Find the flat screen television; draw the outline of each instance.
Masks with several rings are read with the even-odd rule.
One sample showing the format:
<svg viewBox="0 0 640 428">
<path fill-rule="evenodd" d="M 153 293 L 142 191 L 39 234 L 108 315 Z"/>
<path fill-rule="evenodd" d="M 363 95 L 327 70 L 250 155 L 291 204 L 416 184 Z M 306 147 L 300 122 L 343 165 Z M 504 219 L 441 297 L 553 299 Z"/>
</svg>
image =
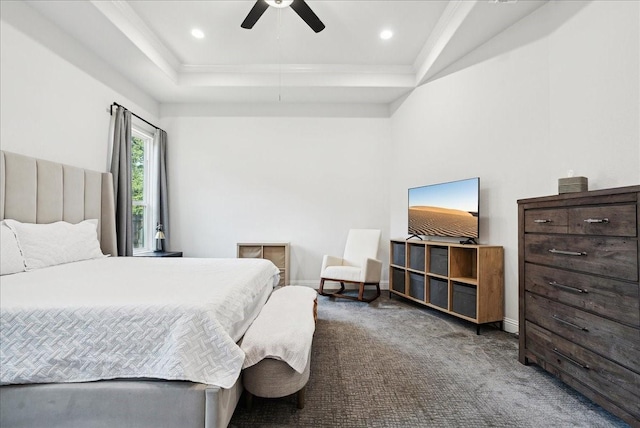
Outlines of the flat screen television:
<svg viewBox="0 0 640 428">
<path fill-rule="evenodd" d="M 412 188 L 408 189 L 408 234 L 418 237 L 424 236 L 466 238 L 473 242 L 479 237 L 479 177 Z"/>
</svg>

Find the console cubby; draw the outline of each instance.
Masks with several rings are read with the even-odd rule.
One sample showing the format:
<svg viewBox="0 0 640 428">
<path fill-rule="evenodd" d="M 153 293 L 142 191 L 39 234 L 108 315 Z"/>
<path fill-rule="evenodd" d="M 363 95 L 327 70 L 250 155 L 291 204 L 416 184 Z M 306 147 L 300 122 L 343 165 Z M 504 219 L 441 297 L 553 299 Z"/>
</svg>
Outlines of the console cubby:
<svg viewBox="0 0 640 428">
<path fill-rule="evenodd" d="M 280 270 L 280 280 L 278 284 L 280 286 L 289 285 L 289 243 L 281 242 L 274 242 L 270 243 L 237 243 L 237 258 L 260 258 L 269 260 Z"/>
<path fill-rule="evenodd" d="M 394 268 L 396 267 L 390 267 L 390 288 L 392 287 L 393 291 L 397 292 L 400 294 L 406 294 L 406 283 L 405 285 L 406 280 L 405 278 L 406 274 L 404 269 Z"/>
<path fill-rule="evenodd" d="M 409 295 L 415 299 L 422 300 L 425 298 L 425 279 L 424 275 L 413 272 L 408 272 L 409 284 Z"/>
<path fill-rule="evenodd" d="M 430 241 L 390 240 L 390 266 L 389 285 L 390 295 L 394 294 L 477 324 L 478 329 L 481 324 L 497 322 L 502 323 L 504 315 L 504 261 L 503 248 L 499 246 L 464 244 Z"/>
<path fill-rule="evenodd" d="M 410 243 L 407 247 L 407 258 L 409 261 L 408 268 L 414 270 L 423 272 L 425 269 L 425 247 L 421 245 L 417 245 Z"/>
</svg>

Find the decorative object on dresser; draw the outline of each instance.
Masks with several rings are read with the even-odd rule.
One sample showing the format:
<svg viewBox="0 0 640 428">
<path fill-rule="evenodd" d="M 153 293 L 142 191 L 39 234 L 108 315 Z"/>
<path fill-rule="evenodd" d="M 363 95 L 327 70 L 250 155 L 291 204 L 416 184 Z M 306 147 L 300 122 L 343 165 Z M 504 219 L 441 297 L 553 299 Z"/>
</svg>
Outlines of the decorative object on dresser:
<svg viewBox="0 0 640 428">
<path fill-rule="evenodd" d="M 183 256 L 183 252 L 171 251 L 149 251 L 145 252 L 142 252 L 134 253 L 135 258 L 136 257 L 181 257 Z"/>
<path fill-rule="evenodd" d="M 569 177 L 565 178 L 560 178 L 558 181 L 558 193 L 560 194 L 578 192 L 584 192 L 588 191 L 588 177 L 573 177 L 573 172 L 569 170 Z"/>
<path fill-rule="evenodd" d="M 619 188 L 519 200 L 519 361 L 524 364 L 534 362 L 603 407 L 633 425 L 640 425 L 640 374 L 639 247 L 638 233 L 640 221 L 640 185 Z"/>
<path fill-rule="evenodd" d="M 237 243 L 237 258 L 263 258 L 271 261 L 277 266 L 280 271 L 280 280 L 277 286 L 282 286 L 289 285 L 289 274 L 290 270 L 289 263 L 289 242 L 265 242 L 261 243 Z"/>
<path fill-rule="evenodd" d="M 458 244 L 454 243 L 429 241 L 391 240 L 389 284 L 390 295 L 395 294 L 427 306 L 477 324 L 476 331 L 479 335 L 480 324 L 499 322 L 502 329 L 504 300 L 504 263 L 503 248 L 499 246 Z"/>
</svg>

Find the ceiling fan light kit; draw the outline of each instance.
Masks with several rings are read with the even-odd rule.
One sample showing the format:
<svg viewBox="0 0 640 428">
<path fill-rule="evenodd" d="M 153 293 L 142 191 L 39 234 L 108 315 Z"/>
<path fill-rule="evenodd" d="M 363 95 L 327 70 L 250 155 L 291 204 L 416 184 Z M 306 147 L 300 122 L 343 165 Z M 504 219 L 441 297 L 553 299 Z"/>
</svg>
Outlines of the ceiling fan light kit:
<svg viewBox="0 0 640 428">
<path fill-rule="evenodd" d="M 304 0 L 256 0 L 256 2 L 241 25 L 242 28 L 251 29 L 268 8 L 270 6 L 277 8 L 291 7 L 307 24 L 314 32 L 318 33 L 326 27 Z"/>
<path fill-rule="evenodd" d="M 266 3 L 270 6 L 278 8 L 284 8 L 290 6 L 293 2 L 293 0 L 265 0 Z"/>
</svg>

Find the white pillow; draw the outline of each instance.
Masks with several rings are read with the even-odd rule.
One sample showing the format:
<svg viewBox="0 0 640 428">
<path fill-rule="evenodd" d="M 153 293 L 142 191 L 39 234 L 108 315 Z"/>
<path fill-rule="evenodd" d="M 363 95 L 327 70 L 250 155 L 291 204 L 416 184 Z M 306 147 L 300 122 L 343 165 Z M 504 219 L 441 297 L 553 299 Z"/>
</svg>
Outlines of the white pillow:
<svg viewBox="0 0 640 428">
<path fill-rule="evenodd" d="M 20 250 L 15 233 L 2 221 L 0 224 L 0 275 L 6 275 L 25 271 L 25 261 L 21 251 Z"/>
<path fill-rule="evenodd" d="M 90 219 L 77 224 L 71 224 L 63 221 L 47 224 L 37 224 L 23 223 L 13 220 L 5 220 L 6 224 L 14 231 L 25 260 L 26 269 L 31 270 L 71 262 L 105 257 L 101 251 L 97 235 L 98 219 Z"/>
</svg>

